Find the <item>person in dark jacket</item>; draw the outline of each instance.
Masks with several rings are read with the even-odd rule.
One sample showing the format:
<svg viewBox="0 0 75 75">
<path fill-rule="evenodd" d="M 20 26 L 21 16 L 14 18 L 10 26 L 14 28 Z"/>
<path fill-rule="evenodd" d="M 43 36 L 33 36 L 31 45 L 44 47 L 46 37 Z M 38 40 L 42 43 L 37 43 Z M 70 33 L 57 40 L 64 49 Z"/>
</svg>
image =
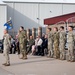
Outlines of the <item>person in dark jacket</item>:
<svg viewBox="0 0 75 75">
<path fill-rule="evenodd" d="M 48 35 L 46 33 L 45 38 L 44 49 L 47 49 L 48 51 Z"/>
<path fill-rule="evenodd" d="M 42 38 L 41 38 L 43 42 L 42 43 L 41 55 L 42 56 L 44 56 L 44 52 L 45 44 L 45 34 L 43 32 Z"/>
<path fill-rule="evenodd" d="M 49 36 L 45 35 L 43 40 L 42 47 L 42 54 L 40 55 L 45 56 L 43 55 L 47 54 L 48 42 L 48 37 Z"/>
</svg>

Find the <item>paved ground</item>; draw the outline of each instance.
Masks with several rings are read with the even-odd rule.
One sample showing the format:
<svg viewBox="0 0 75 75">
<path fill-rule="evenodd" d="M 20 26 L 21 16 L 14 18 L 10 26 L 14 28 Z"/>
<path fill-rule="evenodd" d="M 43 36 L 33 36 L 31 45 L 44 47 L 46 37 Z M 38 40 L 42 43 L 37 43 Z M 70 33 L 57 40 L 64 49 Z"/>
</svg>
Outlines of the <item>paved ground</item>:
<svg viewBox="0 0 75 75">
<path fill-rule="evenodd" d="M 1 68 L 0 69 L 0 75 L 6 75 L 13 74 Z"/>
<path fill-rule="evenodd" d="M 75 62 L 72 63 L 70 62 L 65 61 L 67 60 L 63 61 L 50 58 L 43 57 L 37 56 L 33 56 L 29 55 L 27 60 L 22 60 L 17 57 L 19 56 L 15 54 L 14 56 L 14 54 L 10 55 L 11 65 L 12 66 L 6 67 L 1 64 L 4 63 L 4 59 L 5 60 L 3 55 L 1 53 L 0 56 L 0 75 L 75 75 Z"/>
</svg>

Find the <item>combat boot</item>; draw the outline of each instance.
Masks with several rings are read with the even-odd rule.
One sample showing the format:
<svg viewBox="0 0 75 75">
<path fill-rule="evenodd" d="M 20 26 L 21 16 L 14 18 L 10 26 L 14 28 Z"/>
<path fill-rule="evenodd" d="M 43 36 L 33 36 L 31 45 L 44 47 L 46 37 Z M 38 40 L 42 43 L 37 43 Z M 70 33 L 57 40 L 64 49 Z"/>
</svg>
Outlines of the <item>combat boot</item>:
<svg viewBox="0 0 75 75">
<path fill-rule="evenodd" d="M 24 52 L 23 55 L 23 60 L 26 60 L 27 58 L 26 52 Z"/>
<path fill-rule="evenodd" d="M 50 55 L 48 53 L 47 58 L 50 58 Z"/>
<path fill-rule="evenodd" d="M 23 60 L 26 60 L 27 59 L 27 55 L 26 54 L 23 58 Z"/>
<path fill-rule="evenodd" d="M 10 66 L 10 64 L 5 64 L 5 66 Z"/>
<path fill-rule="evenodd" d="M 22 52 L 22 57 L 21 55 L 20 59 L 23 59 L 24 55 Z"/>
<path fill-rule="evenodd" d="M 1 65 L 6 65 L 8 63 L 4 63 Z"/>
</svg>

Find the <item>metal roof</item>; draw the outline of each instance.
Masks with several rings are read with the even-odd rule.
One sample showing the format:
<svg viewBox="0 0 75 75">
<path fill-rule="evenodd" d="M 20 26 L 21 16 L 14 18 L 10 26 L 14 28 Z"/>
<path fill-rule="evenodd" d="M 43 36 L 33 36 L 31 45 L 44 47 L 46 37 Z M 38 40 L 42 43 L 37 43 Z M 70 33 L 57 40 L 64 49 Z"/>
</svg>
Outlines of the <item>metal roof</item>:
<svg viewBox="0 0 75 75">
<path fill-rule="evenodd" d="M 73 13 L 71 13 L 67 14 L 54 17 L 50 18 L 44 19 L 44 24 L 47 25 L 52 25 L 57 23 L 60 22 L 64 21 L 65 22 L 69 19 L 73 17 L 75 17 L 75 13 L 75 12 Z M 75 18 L 74 18 L 73 22 L 75 22 Z"/>
<path fill-rule="evenodd" d="M 45 3 L 75 3 L 75 0 L 3 0 L 1 1 L 8 2 L 32 2 Z"/>
</svg>

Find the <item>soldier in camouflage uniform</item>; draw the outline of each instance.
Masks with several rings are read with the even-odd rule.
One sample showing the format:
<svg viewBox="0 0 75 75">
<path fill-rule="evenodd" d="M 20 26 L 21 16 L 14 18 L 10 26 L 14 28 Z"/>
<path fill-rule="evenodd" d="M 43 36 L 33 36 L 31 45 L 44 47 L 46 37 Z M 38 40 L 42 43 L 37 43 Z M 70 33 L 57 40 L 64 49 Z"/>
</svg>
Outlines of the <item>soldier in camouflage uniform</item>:
<svg viewBox="0 0 75 75">
<path fill-rule="evenodd" d="M 66 58 L 65 54 L 65 50 L 66 38 L 66 32 L 64 31 L 64 27 L 62 26 L 60 27 L 59 40 L 59 46 L 60 54 L 60 58 L 61 60 L 65 60 Z"/>
<path fill-rule="evenodd" d="M 69 33 L 68 31 L 67 43 L 68 41 L 68 53 L 67 60 L 72 62 L 75 61 L 75 52 L 74 48 L 75 44 L 75 33 L 73 31 L 73 26 L 69 26 L 68 29 Z"/>
<path fill-rule="evenodd" d="M 3 65 L 8 66 L 10 66 L 10 63 L 9 52 L 11 45 L 11 41 L 10 43 L 11 39 L 10 41 L 10 36 L 5 28 L 4 33 L 4 37 L 3 35 L 4 41 L 4 50 L 3 54 L 4 54 L 6 61 Z"/>
<path fill-rule="evenodd" d="M 58 28 L 56 27 L 54 27 L 54 31 L 53 38 L 54 43 L 53 41 L 54 51 L 54 58 L 58 59 L 59 57 L 60 59 L 60 55 L 59 46 L 59 35 Z"/>
<path fill-rule="evenodd" d="M 29 46 L 28 45 L 29 48 L 27 52 L 28 53 L 30 53 L 32 50 L 32 46 L 35 45 L 35 39 L 34 41 L 33 36 L 30 36 L 30 38 L 28 42 Z"/>
<path fill-rule="evenodd" d="M 23 29 L 25 28 L 21 26 L 20 28 L 20 32 L 18 38 L 19 42 L 20 52 L 22 56 L 20 59 L 27 59 L 26 47 L 27 41 L 26 31 Z"/>
<path fill-rule="evenodd" d="M 50 27 L 49 29 L 48 27 L 48 57 L 51 57 L 52 58 L 54 53 L 53 52 L 53 34 Z"/>
</svg>

